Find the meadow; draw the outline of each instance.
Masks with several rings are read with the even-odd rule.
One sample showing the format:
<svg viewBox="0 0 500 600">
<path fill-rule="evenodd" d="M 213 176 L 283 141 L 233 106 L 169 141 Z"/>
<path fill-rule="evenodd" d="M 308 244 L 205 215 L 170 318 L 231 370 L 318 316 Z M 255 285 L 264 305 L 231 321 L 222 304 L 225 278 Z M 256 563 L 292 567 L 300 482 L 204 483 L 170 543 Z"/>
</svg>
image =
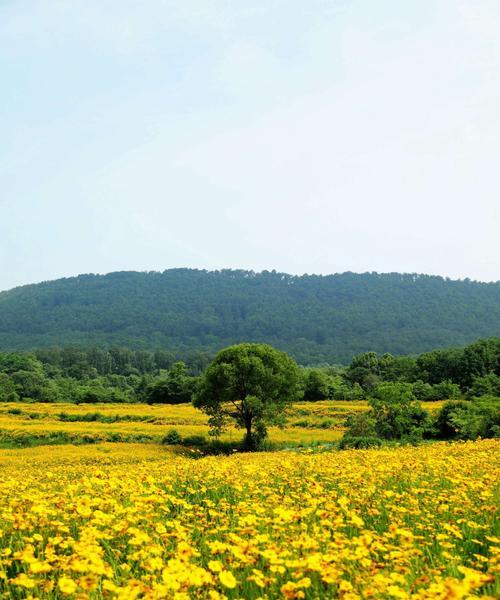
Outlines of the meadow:
<svg viewBox="0 0 500 600">
<path fill-rule="evenodd" d="M 206 416 L 190 404 L 170 405 L 125 404 L 121 403 L 95 404 L 5 402 L 0 404 L 0 447 L 17 447 L 61 443 L 132 442 L 159 442 L 169 429 L 175 429 L 183 436 L 208 436 L 209 429 Z M 317 402 L 298 402 L 291 407 L 288 422 L 285 429 L 270 428 L 270 439 L 273 444 L 298 446 L 312 444 L 327 444 L 338 441 L 342 437 L 346 416 L 369 409 L 365 401 L 349 401 L 327 400 Z M 231 426 L 221 437 L 222 441 L 236 442 L 242 438 L 242 431 Z M 433 412 L 443 404 L 439 401 L 425 403 L 426 408 Z"/>
<path fill-rule="evenodd" d="M 293 403 L 286 429 L 270 428 L 270 439 L 280 451 L 201 457 L 196 448 L 178 448 L 159 443 L 169 430 L 208 437 L 207 416 L 190 405 L 31 403 L 0 403 L 0 598 L 17 599 L 211 599 L 301 599 L 340 598 L 347 600 L 498 598 L 498 531 L 496 527 L 500 443 L 497 439 L 455 443 L 438 443 L 367 450 L 335 450 L 335 443 L 343 434 L 345 417 L 368 410 L 366 401 L 329 401 Z M 231 427 L 221 438 L 237 443 L 243 432 Z M 432 413 L 442 406 L 441 401 L 424 404 Z"/>
<path fill-rule="evenodd" d="M 246 598 L 440 599 L 496 597 L 500 590 L 494 579 L 498 566 L 498 533 L 494 532 L 500 444 L 496 439 L 472 442 L 370 450 L 251 453 L 194 459 L 176 454 L 160 444 L 104 444 L 0 450 L 0 595 L 4 598 L 104 598 L 131 599 Z"/>
</svg>

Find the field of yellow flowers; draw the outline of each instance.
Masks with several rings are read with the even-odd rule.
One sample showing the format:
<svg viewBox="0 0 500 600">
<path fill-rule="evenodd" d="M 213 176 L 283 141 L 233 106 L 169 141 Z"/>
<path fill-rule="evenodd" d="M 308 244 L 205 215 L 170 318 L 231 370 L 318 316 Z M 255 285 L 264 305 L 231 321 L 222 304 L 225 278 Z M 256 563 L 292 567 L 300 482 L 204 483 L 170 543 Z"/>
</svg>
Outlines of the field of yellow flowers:
<svg viewBox="0 0 500 600">
<path fill-rule="evenodd" d="M 201 435 L 208 436 L 209 429 L 206 415 L 194 408 L 191 404 L 175 405 L 113 404 L 78 405 L 71 403 L 42 403 L 0 403 L 0 447 L 34 445 L 38 443 L 89 443 L 110 441 L 121 442 L 159 442 L 168 430 L 174 428 L 183 436 Z M 338 441 L 342 436 L 346 417 L 357 412 L 368 410 L 368 403 L 361 401 L 337 401 L 330 400 L 317 402 L 298 402 L 291 407 L 286 429 L 270 428 L 270 438 L 272 442 L 284 445 L 290 444 L 327 443 Z M 235 442 L 242 439 L 242 431 L 231 427 L 222 435 L 222 440 Z M 438 408 L 443 402 L 428 402 L 424 407 L 432 411 Z M 93 414 L 97 420 L 87 420 Z"/>
<path fill-rule="evenodd" d="M 498 533 L 494 529 L 500 441 L 484 441 L 371 450 L 259 453 L 197 459 L 178 455 L 157 444 L 104 444 L 81 446 L 56 446 L 0 451 L 0 598 L 10 598 L 210 599 L 305 598 L 380 599 L 447 599 L 498 597 Z"/>
</svg>

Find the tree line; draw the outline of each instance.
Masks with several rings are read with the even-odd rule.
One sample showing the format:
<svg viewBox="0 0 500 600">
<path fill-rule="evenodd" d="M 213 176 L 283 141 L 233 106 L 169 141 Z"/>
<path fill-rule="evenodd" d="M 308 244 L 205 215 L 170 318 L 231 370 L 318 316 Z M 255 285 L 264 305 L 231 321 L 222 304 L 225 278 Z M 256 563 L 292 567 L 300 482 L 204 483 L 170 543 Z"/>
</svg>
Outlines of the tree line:
<svg viewBox="0 0 500 600">
<path fill-rule="evenodd" d="M 185 362 L 167 351 L 137 351 L 121 348 L 71 348 L 45 348 L 30 352 L 0 353 L 0 401 L 27 400 L 49 402 L 161 402 L 170 403 L 189 402 L 200 381 L 200 375 L 205 372 L 213 357 L 206 353 L 195 353 Z M 303 367 L 299 369 L 302 399 L 310 401 L 327 399 L 348 400 L 360 400 L 372 394 L 381 383 L 404 383 L 411 387 L 412 393 L 418 401 L 453 399 L 464 397 L 500 396 L 500 338 L 490 338 L 477 341 L 465 347 L 423 353 L 415 357 L 367 352 L 354 357 L 348 366 L 330 365 L 315 367 Z"/>
<path fill-rule="evenodd" d="M 387 353 L 381 355 L 374 352 L 366 352 L 354 357 L 346 369 L 329 367 L 306 369 L 304 398 L 308 400 L 316 400 L 324 398 L 341 399 L 351 399 L 365 397 L 370 394 L 383 382 L 404 383 L 410 385 L 414 396 L 421 401 L 427 401 L 491 395 L 500 397 L 500 338 L 490 338 L 477 341 L 465 347 L 431 351 L 415 356 L 397 356 Z"/>
</svg>

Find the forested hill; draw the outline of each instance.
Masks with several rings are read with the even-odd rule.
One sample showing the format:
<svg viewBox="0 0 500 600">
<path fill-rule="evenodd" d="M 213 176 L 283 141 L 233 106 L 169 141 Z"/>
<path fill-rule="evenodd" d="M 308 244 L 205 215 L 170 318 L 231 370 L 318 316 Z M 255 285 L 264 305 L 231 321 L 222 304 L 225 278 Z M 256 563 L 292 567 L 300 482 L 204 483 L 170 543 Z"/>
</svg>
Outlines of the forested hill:
<svg viewBox="0 0 500 600">
<path fill-rule="evenodd" d="M 347 273 L 325 276 L 308 275 L 296 276 L 266 271 L 261 273 L 227 270 L 213 272 L 185 269 L 174 269 L 163 272 L 118 272 L 105 275 L 85 275 L 21 287 L 0 293 L 0 349 L 7 350 L 70 345 L 126 346 L 131 348 L 166 349 L 182 355 L 198 351 L 213 352 L 224 346 L 240 341 L 265 341 L 291 353 L 300 363 L 347 362 L 353 355 L 369 350 L 399 354 L 417 353 L 435 348 L 464 345 L 478 338 L 500 335 L 500 284 L 450 280 L 432 276 L 405 274 Z"/>
</svg>

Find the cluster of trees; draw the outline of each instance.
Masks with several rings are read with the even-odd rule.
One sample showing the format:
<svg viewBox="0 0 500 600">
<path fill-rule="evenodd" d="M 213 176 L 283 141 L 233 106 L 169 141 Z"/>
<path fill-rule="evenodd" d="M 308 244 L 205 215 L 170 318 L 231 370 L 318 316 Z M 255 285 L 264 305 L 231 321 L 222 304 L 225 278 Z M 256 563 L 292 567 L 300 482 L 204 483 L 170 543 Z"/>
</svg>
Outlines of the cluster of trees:
<svg viewBox="0 0 500 600">
<path fill-rule="evenodd" d="M 60 347 L 56 347 L 36 349 L 32 354 L 44 364 L 57 368 L 65 376 L 74 377 L 78 379 L 107 375 L 134 375 L 157 374 L 161 371 L 171 368 L 174 363 L 181 361 L 180 357 L 172 352 L 158 349 L 154 351 L 139 350 L 117 347 L 108 348 L 92 347 Z M 196 352 L 186 356 L 182 359 L 191 374 L 199 374 L 206 369 L 212 358 L 210 354 L 202 352 Z"/>
<path fill-rule="evenodd" d="M 173 353 L 162 351 L 155 352 L 117 348 L 106 349 L 69 347 L 40 349 L 32 353 L 0 353 L 0 401 L 16 400 L 94 402 L 126 402 L 175 403 L 191 401 L 198 384 L 200 375 L 205 372 L 210 362 L 210 355 L 202 353 L 193 354 L 187 363 L 179 361 Z M 437 350 L 412 357 L 368 352 L 354 357 L 348 366 L 301 367 L 299 371 L 299 383 L 303 399 L 310 401 L 327 399 L 358 400 L 368 397 L 384 382 L 409 384 L 415 399 L 422 401 L 490 396 L 500 396 L 500 337 L 477 341 L 461 349 Z"/>
<path fill-rule="evenodd" d="M 490 338 L 475 342 L 463 348 L 457 349 L 438 350 L 424 353 L 416 357 L 406 356 L 394 356 L 388 353 L 380 355 L 375 352 L 367 352 L 354 357 L 347 368 L 329 366 L 303 369 L 304 400 L 339 399 L 350 400 L 366 398 L 383 382 L 396 382 L 410 384 L 413 394 L 417 400 L 427 401 L 485 396 L 500 396 L 500 338 Z"/>
<path fill-rule="evenodd" d="M 500 395 L 500 338 L 487 338 L 473 343 L 463 348 L 456 349 L 436 350 L 424 353 L 416 357 L 395 357 L 389 354 L 378 355 L 374 352 L 368 352 L 354 357 L 344 375 L 346 380 L 360 385 L 366 393 L 370 393 L 382 382 L 400 382 L 412 384 L 414 394 L 418 400 L 433 400 L 449 398 L 457 398 L 464 394 L 470 397 L 486 395 Z"/>
<path fill-rule="evenodd" d="M 309 371 L 304 379 L 294 361 L 284 353 L 264 344 L 240 344 L 221 351 L 203 376 L 195 396 L 195 405 L 208 413 L 213 434 L 219 434 L 230 420 L 234 420 L 238 426 L 245 429 L 245 446 L 249 449 L 257 448 L 266 436 L 267 425 L 283 423 L 284 409 L 286 405 L 303 396 L 312 380 L 317 385 L 323 384 L 316 371 Z M 368 396 L 370 407 L 368 412 L 355 414 L 347 420 L 348 429 L 342 441 L 342 447 L 365 447 L 381 444 L 383 440 L 418 441 L 425 439 L 471 439 L 500 436 L 500 398 L 484 397 L 467 401 L 447 401 L 435 416 L 423 408 L 415 394 L 415 384 L 398 381 L 382 381 L 373 386 Z M 469 362 L 480 372 L 500 367 L 500 340 L 486 340 L 463 351 L 463 357 L 477 357 Z M 393 369 L 386 356 L 382 364 L 389 365 L 387 373 L 399 373 L 400 369 Z"/>
<path fill-rule="evenodd" d="M 207 353 L 213 357 L 219 349 L 243 341 L 266 342 L 289 353 L 302 365 L 346 362 L 369 347 L 379 353 L 416 354 L 433 348 L 465 345 L 478 337 L 500 333 L 500 284 L 450 280 L 439 277 L 410 274 L 347 273 L 325 276 L 309 275 L 297 276 L 265 271 L 261 273 L 240 270 L 206 271 L 173 268 L 162 273 L 119 272 L 106 275 L 86 275 L 17 288 L 0 294 L 0 348 L 6 350 L 25 350 L 56 345 L 113 347 L 120 346 L 142 350 L 162 348 L 188 364 L 188 357 L 196 352 Z"/>
<path fill-rule="evenodd" d="M 157 359 L 162 361 L 160 366 L 149 360 L 148 353 L 134 352 L 119 349 L 104 351 L 97 349 L 83 350 L 67 348 L 69 349 L 44 350 L 34 353 L 0 353 L 0 401 L 74 402 L 79 403 L 123 402 L 172 403 L 190 402 L 199 377 L 191 373 L 186 364 L 180 361 L 172 362 L 157 354 Z"/>
<path fill-rule="evenodd" d="M 500 398 L 485 396 L 468 400 L 448 401 L 434 414 L 424 409 L 414 394 L 412 384 L 386 382 L 377 385 L 369 397 L 370 411 L 350 416 L 347 420 L 347 430 L 341 442 L 342 448 L 364 448 L 379 445 L 385 441 L 419 442 L 425 439 L 458 440 L 468 440 L 480 438 L 500 437 Z"/>
</svg>

